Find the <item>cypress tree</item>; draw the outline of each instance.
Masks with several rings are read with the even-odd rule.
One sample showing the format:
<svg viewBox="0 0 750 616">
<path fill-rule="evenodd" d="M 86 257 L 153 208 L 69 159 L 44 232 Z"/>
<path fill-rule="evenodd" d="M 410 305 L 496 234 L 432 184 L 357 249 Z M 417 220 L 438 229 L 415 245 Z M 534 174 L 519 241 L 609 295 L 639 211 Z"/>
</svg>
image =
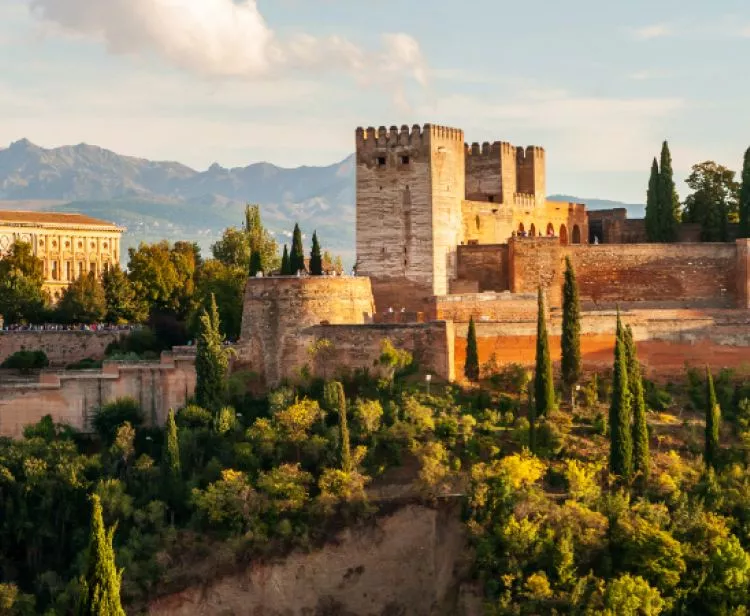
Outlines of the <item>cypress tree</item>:
<svg viewBox="0 0 750 616">
<path fill-rule="evenodd" d="M 114 526 L 109 531 L 105 530 L 102 514 L 102 506 L 98 495 L 92 495 L 92 513 L 90 537 L 87 559 L 86 573 L 81 580 L 82 588 L 77 609 L 78 616 L 125 616 L 120 599 L 120 588 L 122 571 L 117 571 L 115 563 L 115 554 L 112 546 L 114 531 Z"/>
<path fill-rule="evenodd" d="M 707 380 L 706 403 L 705 451 L 704 457 L 706 466 L 714 468 L 716 467 L 718 460 L 719 447 L 720 407 L 717 400 L 712 375 L 707 365 L 706 370 Z"/>
<path fill-rule="evenodd" d="M 562 353 L 561 364 L 562 378 L 565 385 L 571 390 L 579 380 L 581 376 L 580 319 L 580 306 L 577 282 L 570 258 L 566 256 L 566 266 L 563 290 L 563 312 L 561 346 Z"/>
<path fill-rule="evenodd" d="M 662 146 L 658 187 L 658 202 L 660 237 L 660 241 L 667 242 L 674 242 L 677 237 L 677 224 L 681 217 L 679 200 L 674 182 L 671 156 L 667 141 L 664 141 Z"/>
<path fill-rule="evenodd" d="M 316 232 L 315 230 L 312 237 L 312 246 L 309 265 L 311 275 L 322 275 L 323 272 L 321 251 Z"/>
<path fill-rule="evenodd" d="M 739 202 L 739 238 L 750 238 L 750 148 L 748 148 L 745 153 L 744 157 Z"/>
<path fill-rule="evenodd" d="M 536 358 L 534 388 L 535 406 L 535 417 L 537 418 L 549 415 L 556 407 L 552 367 L 547 330 L 544 299 L 541 287 L 538 288 L 538 312 L 537 335 Z"/>
<path fill-rule="evenodd" d="M 291 267 L 289 255 L 286 243 L 283 250 L 280 273 L 282 275 L 291 275 Z"/>
<path fill-rule="evenodd" d="M 643 384 L 640 365 L 637 355 L 637 350 L 631 329 L 628 325 L 625 330 L 625 346 L 628 368 L 628 382 L 631 399 L 631 411 L 633 420 L 632 429 L 633 457 L 633 471 L 644 479 L 648 477 L 650 466 L 650 460 L 649 441 Z"/>
<path fill-rule="evenodd" d="M 297 223 L 295 225 L 293 235 L 291 251 L 289 256 L 291 273 L 292 275 L 296 275 L 298 271 L 302 271 L 305 270 L 304 259 L 301 231 Z"/>
<path fill-rule="evenodd" d="M 254 278 L 258 273 L 263 271 L 262 256 L 260 250 L 253 250 L 251 253 L 249 271 L 249 275 Z"/>
<path fill-rule="evenodd" d="M 217 412 L 223 403 L 226 385 L 225 381 L 228 368 L 228 350 L 223 346 L 224 338 L 220 331 L 220 322 L 215 297 L 212 293 L 208 310 L 204 310 L 200 318 L 195 364 L 196 370 L 196 400 L 199 406 Z"/>
<path fill-rule="evenodd" d="M 632 468 L 632 435 L 630 421 L 630 411 L 631 401 L 628 382 L 628 374 L 627 355 L 625 347 L 624 334 L 618 309 L 616 338 L 614 358 L 614 369 L 612 389 L 612 398 L 609 416 L 611 444 L 609 466 L 611 472 L 626 479 L 630 476 Z"/>
<path fill-rule="evenodd" d="M 338 413 L 341 449 L 340 454 L 342 471 L 351 472 L 352 468 L 350 445 L 350 438 L 348 429 L 347 412 L 347 406 L 345 394 L 342 383 L 336 381 L 326 383 L 324 390 L 324 401 L 325 405 L 329 411 Z"/>
<path fill-rule="evenodd" d="M 168 415 L 165 430 L 165 437 L 162 455 L 162 475 L 164 484 L 163 487 L 167 503 L 169 505 L 172 522 L 174 525 L 174 512 L 181 502 L 182 488 L 180 457 L 178 435 L 175 419 L 174 409 L 170 409 Z"/>
<path fill-rule="evenodd" d="M 661 239 L 660 231 L 658 190 L 659 182 L 659 169 L 656 157 L 654 157 L 652 164 L 647 193 L 647 199 L 645 213 L 645 222 L 647 238 L 649 242 L 659 242 Z"/>
<path fill-rule="evenodd" d="M 480 370 L 479 364 L 477 342 L 475 324 L 472 316 L 469 323 L 467 335 L 467 341 L 466 356 L 464 370 L 465 377 L 471 382 L 478 382 Z"/>
</svg>

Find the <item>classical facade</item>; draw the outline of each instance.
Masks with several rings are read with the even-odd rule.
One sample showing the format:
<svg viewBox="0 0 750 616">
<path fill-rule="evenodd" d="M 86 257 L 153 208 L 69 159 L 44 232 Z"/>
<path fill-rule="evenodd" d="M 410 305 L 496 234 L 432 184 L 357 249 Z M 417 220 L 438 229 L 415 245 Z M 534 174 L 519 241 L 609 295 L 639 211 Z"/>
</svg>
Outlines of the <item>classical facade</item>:
<svg viewBox="0 0 750 616">
<path fill-rule="evenodd" d="M 92 272 L 98 276 L 120 261 L 120 240 L 124 229 L 112 223 L 80 214 L 20 211 L 0 211 L 0 259 L 17 240 L 31 244 L 33 253 L 44 262 L 45 287 L 54 301 L 58 299 L 63 291 L 71 282 L 84 273 Z"/>
<path fill-rule="evenodd" d="M 505 245 L 511 236 L 556 238 L 563 244 L 589 243 L 587 211 L 583 204 L 554 202 L 546 200 L 545 151 L 540 146 L 519 147 L 503 142 L 465 145 L 463 130 L 427 124 L 423 126 L 356 129 L 357 274 L 371 277 L 376 299 L 401 296 L 407 287 L 418 305 L 433 296 L 448 295 L 457 276 L 458 247 L 462 245 Z"/>
</svg>

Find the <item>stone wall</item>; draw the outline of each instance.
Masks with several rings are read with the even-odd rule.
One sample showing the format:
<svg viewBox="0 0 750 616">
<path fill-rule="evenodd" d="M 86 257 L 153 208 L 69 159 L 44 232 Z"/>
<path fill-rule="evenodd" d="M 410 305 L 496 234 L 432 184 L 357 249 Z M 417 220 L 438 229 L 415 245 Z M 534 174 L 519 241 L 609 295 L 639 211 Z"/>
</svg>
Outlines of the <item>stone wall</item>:
<svg viewBox="0 0 750 616">
<path fill-rule="evenodd" d="M 140 402 L 147 424 L 163 425 L 169 409 L 182 407 L 195 390 L 194 350 L 176 348 L 171 352 L 164 352 L 160 362 L 106 362 L 102 370 L 68 371 L 43 371 L 39 377 L 21 378 L 3 374 L 0 380 L 0 436 L 22 437 L 24 427 L 37 422 L 45 415 L 51 415 L 54 421 L 68 424 L 81 431 L 91 430 L 90 421 L 97 409 L 108 402 L 123 397 L 132 397 Z"/>
<path fill-rule="evenodd" d="M 737 267 L 737 289 L 738 307 L 742 309 L 750 309 L 750 239 L 741 239 L 736 242 L 738 252 Z"/>
<path fill-rule="evenodd" d="M 491 244 L 489 245 L 464 245 L 458 247 L 458 279 L 464 281 L 474 281 L 478 283 L 477 291 L 508 291 L 508 244 Z"/>
<path fill-rule="evenodd" d="M 527 293 L 535 291 L 539 284 L 549 289 L 549 300 L 552 305 L 559 305 L 565 256 L 570 256 L 573 262 L 582 299 L 605 305 L 617 302 L 680 302 L 694 306 L 730 307 L 735 305 L 737 292 L 737 246 L 733 244 L 660 244 L 561 246 L 558 242 L 544 238 L 514 238 L 510 243 L 510 288 L 512 292 Z"/>
<path fill-rule="evenodd" d="M 45 352 L 52 366 L 62 366 L 88 358 L 100 360 L 104 358 L 106 346 L 130 332 L 124 331 L 1 331 L 0 336 L 0 363 L 15 352 L 22 350 L 41 350 Z"/>
<path fill-rule="evenodd" d="M 518 294 L 485 292 L 456 295 L 452 295 L 435 298 L 433 310 L 428 316 L 434 320 L 449 320 L 458 323 L 468 323 L 472 316 L 475 321 L 494 322 L 525 322 L 531 317 L 536 318 L 537 308 L 537 296 L 530 294 Z"/>
</svg>

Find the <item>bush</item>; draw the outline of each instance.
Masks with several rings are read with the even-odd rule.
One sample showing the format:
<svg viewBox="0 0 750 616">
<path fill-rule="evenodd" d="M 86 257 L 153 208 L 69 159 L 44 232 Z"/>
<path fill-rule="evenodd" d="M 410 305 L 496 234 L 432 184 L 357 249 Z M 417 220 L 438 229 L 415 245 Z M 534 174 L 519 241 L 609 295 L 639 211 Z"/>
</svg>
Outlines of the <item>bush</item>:
<svg viewBox="0 0 750 616">
<path fill-rule="evenodd" d="M 649 380 L 645 379 L 643 381 L 646 405 L 650 409 L 657 411 L 665 411 L 672 403 L 672 397 L 670 393 L 664 389 L 659 388 L 657 384 Z"/>
<path fill-rule="evenodd" d="M 14 353 L 5 360 L 0 366 L 1 368 L 14 369 L 18 370 L 23 374 L 28 374 L 33 370 L 45 368 L 49 366 L 49 361 L 45 352 L 40 350 L 32 351 L 22 350 Z"/>
<path fill-rule="evenodd" d="M 158 358 L 160 352 L 166 348 L 159 339 L 152 329 L 145 328 L 132 331 L 127 335 L 109 344 L 105 352 L 107 357 L 117 356 L 121 357 L 128 354 L 133 354 L 141 358 L 148 353 Z"/>
<path fill-rule="evenodd" d="M 143 415 L 140 406 L 136 400 L 128 397 L 124 397 L 115 400 L 101 407 L 96 413 L 93 420 L 93 427 L 105 443 L 110 444 L 114 440 L 118 427 L 128 421 L 134 428 L 138 428 L 143 422 Z"/>
<path fill-rule="evenodd" d="M 92 358 L 86 358 L 76 362 L 66 365 L 66 370 L 77 370 L 100 369 L 103 363 L 101 360 L 96 360 Z"/>
<path fill-rule="evenodd" d="M 178 427 L 193 428 L 206 428 L 210 426 L 213 419 L 212 415 L 208 410 L 196 405 L 188 405 L 177 413 L 175 420 Z"/>
<path fill-rule="evenodd" d="M 531 379 L 531 372 L 520 364 L 512 363 L 489 377 L 492 385 L 509 393 L 520 394 L 524 393 Z"/>
</svg>

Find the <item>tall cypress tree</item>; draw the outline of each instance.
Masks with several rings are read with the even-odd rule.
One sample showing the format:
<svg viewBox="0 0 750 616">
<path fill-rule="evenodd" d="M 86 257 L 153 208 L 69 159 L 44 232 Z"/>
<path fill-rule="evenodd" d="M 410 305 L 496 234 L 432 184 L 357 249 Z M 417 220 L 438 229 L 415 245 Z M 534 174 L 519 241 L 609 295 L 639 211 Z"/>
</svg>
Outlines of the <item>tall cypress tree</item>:
<svg viewBox="0 0 750 616">
<path fill-rule="evenodd" d="M 223 346 L 224 338 L 220 331 L 220 322 L 215 297 L 212 293 L 208 310 L 204 310 L 200 318 L 195 364 L 196 370 L 196 386 L 195 390 L 197 405 L 213 411 L 218 411 L 224 402 L 226 381 L 229 359 L 229 351 Z"/>
<path fill-rule="evenodd" d="M 645 222 L 647 238 L 649 242 L 661 242 L 659 206 L 658 190 L 659 184 L 659 169 L 656 157 L 654 157 L 652 164 L 647 193 L 647 199 L 645 211 Z"/>
<path fill-rule="evenodd" d="M 114 527 L 107 531 L 104 526 L 101 503 L 98 495 L 92 495 L 92 512 L 91 527 L 86 570 L 85 574 L 81 581 L 82 588 L 76 613 L 80 616 L 125 616 L 120 599 L 120 588 L 122 572 L 116 569 L 114 549 L 112 545 L 114 532 Z"/>
<path fill-rule="evenodd" d="M 166 501 L 169 506 L 172 523 L 174 525 L 174 512 L 180 506 L 182 499 L 182 487 L 181 468 L 178 435 L 174 411 L 170 408 L 165 427 L 165 437 L 161 461 L 163 484 L 163 491 Z"/>
<path fill-rule="evenodd" d="M 664 141 L 662 146 L 658 187 L 658 201 L 660 236 L 662 242 L 674 242 L 677 237 L 677 226 L 680 219 L 680 205 L 673 177 L 672 160 L 667 141 Z"/>
<path fill-rule="evenodd" d="M 328 411 L 337 413 L 339 422 L 340 450 L 340 458 L 342 470 L 346 472 L 351 472 L 352 468 L 350 445 L 350 437 L 348 429 L 347 412 L 347 406 L 345 394 L 342 383 L 337 381 L 333 381 L 325 384 L 324 391 L 324 403 Z"/>
<path fill-rule="evenodd" d="M 260 250 L 253 250 L 251 253 L 249 271 L 249 275 L 254 278 L 258 273 L 263 271 L 262 256 Z"/>
<path fill-rule="evenodd" d="M 283 249 L 282 261 L 281 262 L 280 274 L 285 276 L 287 275 L 291 275 L 291 268 L 289 255 L 286 243 Z"/>
<path fill-rule="evenodd" d="M 706 370 L 707 381 L 706 402 L 705 452 L 704 455 L 706 467 L 715 468 L 717 464 L 720 445 L 719 437 L 720 419 L 721 410 L 717 400 L 712 375 L 707 365 Z"/>
<path fill-rule="evenodd" d="M 610 454 L 609 467 L 611 472 L 626 479 L 630 477 L 632 469 L 632 437 L 630 415 L 631 400 L 628 382 L 628 368 L 623 329 L 618 309 L 614 362 L 614 368 L 612 390 L 612 398 L 609 415 L 610 431 Z"/>
<path fill-rule="evenodd" d="M 562 352 L 561 365 L 563 383 L 571 390 L 580 379 L 582 370 L 581 363 L 580 334 L 580 309 L 579 294 L 575 275 L 570 258 L 566 256 L 566 268 L 564 277 L 563 296 L 563 313 L 561 347 Z"/>
<path fill-rule="evenodd" d="M 321 250 L 316 231 L 314 231 L 312 238 L 312 246 L 309 265 L 311 275 L 323 275 L 323 268 Z"/>
<path fill-rule="evenodd" d="M 646 409 L 641 369 L 637 354 L 637 350 L 630 325 L 625 328 L 625 345 L 628 368 L 628 383 L 631 399 L 631 409 L 633 421 L 632 428 L 633 458 L 633 471 L 638 474 L 644 479 L 648 478 L 650 467 L 650 456 L 648 428 L 646 418 Z"/>
<path fill-rule="evenodd" d="M 745 153 L 744 157 L 739 202 L 739 238 L 750 238 L 750 148 L 748 148 Z"/>
<path fill-rule="evenodd" d="M 296 222 L 293 233 L 291 252 L 289 257 L 291 273 L 292 275 L 296 275 L 298 271 L 302 271 L 305 270 L 304 261 L 304 255 L 301 232 L 298 224 Z"/>
<path fill-rule="evenodd" d="M 467 335 L 467 339 L 466 356 L 464 370 L 465 377 L 471 382 L 478 382 L 480 373 L 475 323 L 472 316 L 469 323 Z"/>
<path fill-rule="evenodd" d="M 534 388 L 535 406 L 535 418 L 546 416 L 556 408 L 556 404 L 552 366 L 546 323 L 545 306 L 542 288 L 538 288 L 538 312 L 537 335 L 536 358 Z"/>
</svg>

